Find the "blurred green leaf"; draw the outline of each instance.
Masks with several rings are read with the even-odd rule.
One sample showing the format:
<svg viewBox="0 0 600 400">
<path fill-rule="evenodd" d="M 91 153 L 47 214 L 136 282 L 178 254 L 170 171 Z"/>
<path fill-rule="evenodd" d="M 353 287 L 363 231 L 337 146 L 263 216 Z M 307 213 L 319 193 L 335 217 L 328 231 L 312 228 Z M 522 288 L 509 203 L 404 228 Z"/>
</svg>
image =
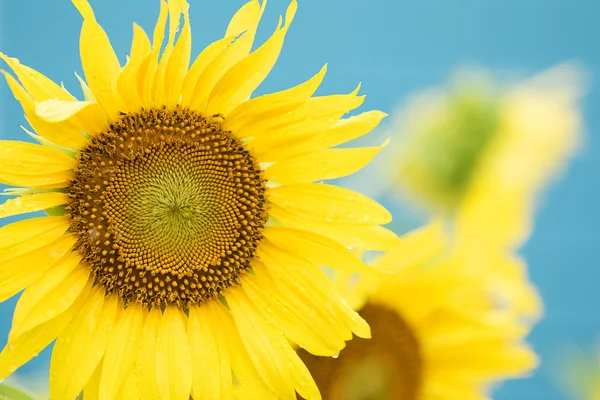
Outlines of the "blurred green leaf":
<svg viewBox="0 0 600 400">
<path fill-rule="evenodd" d="M 20 390 L 7 385 L 0 382 L 0 400 L 33 400 L 33 398 Z"/>
</svg>

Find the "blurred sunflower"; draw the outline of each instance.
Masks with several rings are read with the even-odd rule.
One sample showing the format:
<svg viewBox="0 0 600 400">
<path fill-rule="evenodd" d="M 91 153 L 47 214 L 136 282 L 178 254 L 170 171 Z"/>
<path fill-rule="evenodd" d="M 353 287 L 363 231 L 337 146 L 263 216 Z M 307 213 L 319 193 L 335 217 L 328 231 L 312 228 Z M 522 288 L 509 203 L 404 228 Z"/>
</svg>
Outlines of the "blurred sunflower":
<svg viewBox="0 0 600 400">
<path fill-rule="evenodd" d="M 51 359 L 50 396 L 54 399 L 73 399 L 82 391 L 89 398 L 195 399 L 230 398 L 233 380 L 246 387 L 253 398 L 295 399 L 296 392 L 308 399 L 321 398 L 309 373 L 287 340 L 317 355 L 336 356 L 353 334 L 365 338 L 371 336 L 368 324 L 342 300 L 319 266 L 355 271 L 372 270 L 347 249 L 351 246 L 384 251 L 398 241 L 395 235 L 379 225 L 391 221 L 391 215 L 377 203 L 357 193 L 329 185 L 311 183 L 350 174 L 367 164 L 380 148 L 330 148 L 370 132 L 386 114 L 375 110 L 342 120 L 342 116 L 364 102 L 357 93 L 312 97 L 325 73 L 325 67 L 311 79 L 291 89 L 250 99 L 252 93 L 268 74 L 277 59 L 297 6 L 293 0 L 269 40 L 251 52 L 257 27 L 266 2 L 249 1 L 233 16 L 224 36 L 204 49 L 190 66 L 191 34 L 186 0 L 162 1 L 152 43 L 140 26 L 135 25 L 131 52 L 123 68 L 87 0 L 72 0 L 84 19 L 80 39 L 80 53 L 87 83 L 79 77 L 86 101 L 78 101 L 62 87 L 16 59 L 0 54 L 16 76 L 3 72 L 13 93 L 20 102 L 40 144 L 0 140 L 0 183 L 21 187 L 6 190 L 13 198 L 0 205 L 0 218 L 45 210 L 51 215 L 12 223 L 0 229 L 0 302 L 24 290 L 17 304 L 8 343 L 0 355 L 0 381 L 56 339 Z"/>
<path fill-rule="evenodd" d="M 575 65 L 565 64 L 545 72 L 505 92 L 500 92 L 494 82 L 484 72 L 461 74 L 449 88 L 428 91 L 418 96 L 407 108 L 403 130 L 404 138 L 398 158 L 398 179 L 411 195 L 427 203 L 436 214 L 454 217 L 461 244 L 468 246 L 475 242 L 482 248 L 516 248 L 528 235 L 533 202 L 548 180 L 556 173 L 576 148 L 579 138 L 581 116 L 576 104 L 581 92 L 581 72 Z"/>
<path fill-rule="evenodd" d="M 383 280 L 375 278 L 348 279 L 347 274 L 336 274 L 337 282 L 349 301 L 370 324 L 372 332 L 372 340 L 352 339 L 338 357 L 317 357 L 299 349 L 299 354 L 310 370 L 325 400 L 363 400 L 367 399 L 390 400 L 455 400 L 488 399 L 490 388 L 501 380 L 523 376 L 537 366 L 536 356 L 523 341 L 530 329 L 511 309 L 497 305 L 494 296 L 487 290 L 484 270 L 481 275 L 467 274 L 447 252 L 445 241 L 436 224 L 406 236 L 404 242 L 375 261 L 377 267 L 401 267 L 399 272 Z"/>
<path fill-rule="evenodd" d="M 518 265 L 521 261 L 514 259 L 507 264 L 504 260 L 520 247 L 530 234 L 534 203 L 539 193 L 577 148 L 581 126 L 581 117 L 577 103 L 582 91 L 581 72 L 575 65 L 564 64 L 543 73 L 505 92 L 501 92 L 486 73 L 464 73 L 448 88 L 428 91 L 416 98 L 407 108 L 403 130 L 404 138 L 399 142 L 400 152 L 395 160 L 398 181 L 407 194 L 427 204 L 434 215 L 446 220 L 457 253 L 461 254 L 463 269 L 493 268 L 500 274 L 490 274 L 490 286 L 501 287 L 519 297 L 523 307 L 532 315 L 540 314 L 540 305 L 534 297 L 529 296 L 529 301 L 522 301 L 528 294 L 527 286 L 515 287 L 513 282 L 526 282 L 526 269 Z"/>
</svg>

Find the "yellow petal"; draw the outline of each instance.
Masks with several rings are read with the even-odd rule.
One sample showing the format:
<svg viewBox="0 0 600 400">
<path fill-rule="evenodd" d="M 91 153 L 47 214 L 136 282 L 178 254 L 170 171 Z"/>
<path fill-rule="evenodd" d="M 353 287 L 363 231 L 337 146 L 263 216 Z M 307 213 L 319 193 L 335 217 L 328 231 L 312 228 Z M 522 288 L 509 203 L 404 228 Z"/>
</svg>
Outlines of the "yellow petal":
<svg viewBox="0 0 600 400">
<path fill-rule="evenodd" d="M 49 216 L 45 216 L 18 221 L 4 226 L 0 228 L 0 264 L 7 260 L 40 248 L 54 242 L 58 239 L 66 232 L 70 225 L 69 218 L 60 216 L 53 217 Z"/>
<path fill-rule="evenodd" d="M 127 377 L 125 377 L 124 381 L 119 393 L 123 400 L 141 400 L 142 398 L 138 389 L 140 383 L 138 383 L 139 379 L 136 374 L 135 369 L 132 369 L 129 373 Z"/>
<path fill-rule="evenodd" d="M 72 170 L 77 162 L 74 159 L 61 152 L 48 147 L 37 145 L 32 143 L 2 140 L 0 143 L 0 182 L 6 184 L 30 187 L 48 187 L 52 186 L 57 187 L 66 186 L 68 181 L 72 178 Z"/>
<path fill-rule="evenodd" d="M 83 69 L 89 86 L 98 102 L 104 109 L 111 120 L 117 119 L 119 110 L 122 112 L 127 111 L 123 102 L 117 90 L 117 80 L 121 72 L 121 66 L 106 33 L 96 21 L 92 10 L 87 0 L 72 0 L 84 18 L 80 39 L 80 52 Z"/>
<path fill-rule="evenodd" d="M 297 256 L 317 266 L 324 266 L 344 270 L 367 273 L 371 274 L 375 272 L 371 267 L 364 263 L 350 251 L 338 243 L 330 239 L 315 233 L 279 226 L 267 226 L 263 232 L 265 239 L 283 251 Z"/>
<path fill-rule="evenodd" d="M 24 175 L 37 175 L 57 173 L 61 173 L 72 170 L 77 162 L 74 159 L 54 149 L 31 143 L 15 141 L 0 140 L 0 173 L 5 172 Z"/>
<path fill-rule="evenodd" d="M 189 400 L 192 384 L 192 371 L 189 344 L 184 318 L 188 318 L 175 306 L 166 306 L 158 328 L 156 348 L 156 378 L 161 398 L 167 400 Z"/>
<path fill-rule="evenodd" d="M 296 255 L 284 252 L 267 241 L 257 248 L 257 253 L 268 269 L 282 293 L 289 293 L 290 300 L 303 302 L 322 314 L 321 321 L 328 321 L 323 329 L 329 329 L 331 334 L 343 340 L 351 340 L 353 331 L 358 337 L 370 338 L 370 329 L 366 321 L 355 312 L 335 290 L 330 278 L 318 267 Z"/>
<path fill-rule="evenodd" d="M 168 85 L 173 82 L 166 82 L 166 76 L 167 70 L 172 61 L 173 56 L 181 58 L 181 54 L 174 54 L 175 50 L 173 46 L 176 33 L 179 29 L 180 14 L 184 12 L 184 17 L 187 23 L 187 7 L 183 7 L 179 0 L 170 0 L 168 3 L 169 25 L 169 36 L 168 41 L 165 47 L 154 77 L 153 90 L 153 105 L 158 106 L 167 104 L 167 89 L 172 90 Z M 188 36 L 188 43 L 191 35 L 188 24 L 185 25 L 181 36 Z M 183 67 L 182 75 L 187 70 L 189 59 Z M 191 47 L 191 42 L 187 44 Z M 178 52 L 182 52 L 178 47 Z M 173 105 L 177 104 L 176 101 Z M 188 32 L 185 32 L 186 28 Z"/>
<path fill-rule="evenodd" d="M 54 124 L 46 122 L 40 118 L 35 113 L 35 102 L 19 83 L 16 80 L 16 79 L 4 71 L 1 71 L 4 75 L 11 90 L 15 98 L 20 102 L 29 123 L 34 129 L 38 133 L 43 137 L 58 145 L 73 149 L 78 149 L 87 143 L 87 139 L 75 125 L 69 121 L 59 124 Z"/>
<path fill-rule="evenodd" d="M 144 313 L 141 304 L 134 302 L 125 309 L 121 311 L 110 337 L 108 343 L 102 364 L 102 370 L 99 388 L 99 400 L 108 400 L 116 398 L 119 390 L 123 384 L 130 370 L 132 370 L 137 356 L 140 339 L 142 335 L 142 329 Z"/>
<path fill-rule="evenodd" d="M 422 228 L 420 228 L 402 236 L 398 245 L 391 249 L 373 263 L 373 267 L 387 271 L 399 271 L 405 268 L 424 265 L 442 252 L 446 242 L 442 234 L 442 228 L 440 223 L 435 221 Z"/>
<path fill-rule="evenodd" d="M 279 398 L 268 387 L 261 377 L 245 349 L 230 312 L 222 304 L 215 302 L 211 306 L 206 308 L 205 313 L 207 313 L 208 319 L 214 323 L 213 329 L 216 334 L 216 339 L 222 342 L 228 350 L 228 354 L 236 356 L 231 357 L 231 366 L 236 379 L 239 384 L 233 386 L 234 394 L 234 398 L 258 400 L 276 400 Z M 237 388 L 243 388 L 245 397 L 236 397 L 235 392 Z M 230 382 L 226 381 L 228 386 L 226 386 L 225 391 L 229 391 L 231 387 Z"/>
<path fill-rule="evenodd" d="M 288 343 L 284 336 L 266 321 L 258 312 L 242 289 L 229 289 L 227 298 L 232 315 L 243 342 L 250 357 L 253 361 L 258 371 L 270 388 L 283 399 L 296 399 L 295 388 L 305 399 L 321 399 L 320 394 L 310 374 L 302 362 L 298 360 L 298 356 Z"/>
<path fill-rule="evenodd" d="M 191 55 L 192 38 L 188 12 L 186 3 L 184 11 L 184 25 L 180 36 L 169 59 L 168 65 L 165 74 L 164 84 L 167 106 L 172 107 L 179 103 L 182 91 L 182 86 L 189 66 Z M 169 4 L 175 3 L 172 0 Z"/>
<path fill-rule="evenodd" d="M 258 123 L 247 126 L 236 133 L 241 137 L 253 137 L 249 144 L 254 150 L 261 161 L 268 162 L 281 160 L 289 157 L 289 153 L 284 149 L 292 147 L 315 136 L 321 132 L 331 128 L 345 113 L 359 106 L 364 100 L 364 96 L 357 96 L 354 92 L 347 95 L 335 95 L 310 98 L 300 106 L 285 114 L 268 119 L 262 120 Z"/>
<path fill-rule="evenodd" d="M 138 111 L 142 106 L 142 102 L 137 85 L 137 77 L 138 71 L 142 63 L 150 53 L 151 49 L 151 43 L 144 30 L 138 25 L 134 23 L 134 28 L 133 37 L 129 59 L 117 81 L 117 87 L 121 97 L 130 111 Z"/>
<path fill-rule="evenodd" d="M 387 145 L 387 142 L 381 146 L 376 147 L 334 149 L 322 150 L 291 158 L 276 162 L 265 171 L 265 177 L 269 180 L 282 184 L 291 184 L 310 183 L 315 181 L 333 179 L 343 177 L 354 173 L 362 168 L 371 161 L 376 154 Z M 270 158 L 267 154 L 266 159 Z"/>
<path fill-rule="evenodd" d="M 50 397 L 54 399 L 74 399 L 83 389 L 86 383 L 93 374 L 105 353 L 106 347 L 117 316 L 118 296 L 113 294 L 106 296 L 102 287 L 95 287 L 84 305 L 73 319 L 71 323 L 58 338 L 53 349 L 50 366 Z"/>
<path fill-rule="evenodd" d="M 226 115 L 237 106 L 249 98 L 253 92 L 269 74 L 279 55 L 288 29 L 294 17 L 297 7 L 297 2 L 293 0 L 290 4 L 286 13 L 285 24 L 282 28 L 277 30 L 264 44 L 252 53 L 240 61 L 224 74 L 215 86 L 208 99 L 206 110 L 207 114 L 212 114 L 219 113 Z"/>
<path fill-rule="evenodd" d="M 392 220 L 392 216 L 385 208 L 375 201 L 363 195 L 351 190 L 326 184 L 301 184 L 275 187 L 269 190 L 269 202 L 277 204 L 288 212 L 303 218 L 313 219 L 325 222 L 344 223 L 364 225 L 371 224 L 386 224 Z"/>
<path fill-rule="evenodd" d="M 8 57 L 2 53 L 0 53 L 0 59 L 4 60 L 12 69 L 27 92 L 32 99 L 37 102 L 53 98 L 71 101 L 76 99 L 63 88 L 44 75 L 27 66 L 21 64 L 18 59 Z"/>
<path fill-rule="evenodd" d="M 34 357 L 64 331 L 86 300 L 89 293 L 89 285 L 88 289 L 84 291 L 70 308 L 55 318 L 48 321 L 26 332 L 7 344 L 0 354 L 0 380 L 4 379 L 18 368 L 26 363 Z"/>
<path fill-rule="evenodd" d="M 107 125 L 107 120 L 106 115 L 102 107 L 97 102 L 81 101 L 74 101 L 56 100 L 52 99 L 41 102 L 36 105 L 35 111 L 38 116 L 47 122 L 56 123 L 70 120 L 82 130 L 80 131 L 90 134 L 95 134 L 99 133 L 105 129 Z"/>
<path fill-rule="evenodd" d="M 228 46 L 208 64 L 198 76 L 197 80 L 189 83 L 194 86 L 189 102 L 189 106 L 194 109 L 199 110 L 203 110 L 210 94 L 221 77 L 234 65 L 246 56 L 250 52 L 258 24 L 263 10 L 259 5 L 257 0 L 253 0 L 245 4 L 234 16 L 224 37 L 238 37 L 235 41 Z M 184 104 L 188 105 L 184 96 Z"/>
<path fill-rule="evenodd" d="M 75 71 L 75 75 L 79 82 L 84 96 L 85 101 L 97 103 L 97 101 L 94 96 L 87 84 Z"/>
<path fill-rule="evenodd" d="M 327 130 L 323 131 L 309 139 L 284 149 L 284 156 L 280 157 L 281 159 L 298 155 L 326 149 L 352 140 L 362 136 L 374 129 L 387 114 L 380 111 L 374 110 L 344 119 L 339 120 Z M 281 149 L 275 149 L 276 152 Z"/>
<path fill-rule="evenodd" d="M 161 320 L 161 311 L 156 307 L 149 311 L 144 323 L 143 334 L 140 339 L 140 343 L 135 368 L 138 379 L 138 390 L 143 400 L 161 400 L 156 377 L 156 344 L 158 328 Z"/>
<path fill-rule="evenodd" d="M 21 214 L 34 212 L 44 210 L 62 205 L 67 204 L 69 200 L 65 193 L 57 192 L 48 192 L 46 193 L 27 194 L 13 199 L 6 200 L 4 203 L 0 204 L 0 218 Z"/>
<path fill-rule="evenodd" d="M 270 215 L 283 225 L 320 234 L 336 241 L 346 247 L 371 250 L 386 250 L 394 246 L 399 243 L 398 237 L 391 231 L 383 227 L 376 225 L 368 226 L 352 224 L 344 224 L 311 220 L 289 212 L 285 209 L 276 204 L 271 204 L 270 209 Z"/>
<path fill-rule="evenodd" d="M 99 388 L 102 368 L 102 364 L 100 362 L 95 371 L 91 377 L 85 385 L 83 392 L 83 400 L 98 400 L 99 392 Z"/>
<path fill-rule="evenodd" d="M 232 384 L 232 373 L 228 348 L 223 336 L 219 335 L 219 320 L 215 320 L 213 315 L 216 311 L 212 310 L 217 306 L 210 301 L 200 307 L 194 306 L 189 309 L 188 329 L 189 343 L 193 374 L 192 379 L 192 397 L 196 400 L 205 400 L 231 398 Z M 237 353 L 232 356 L 237 357 Z"/>
<path fill-rule="evenodd" d="M 33 283 L 49 269 L 54 264 L 60 261 L 66 254 L 70 252 L 76 242 L 75 236 L 65 234 L 54 242 L 48 245 L 0 263 L 0 302 L 4 301 Z"/>
<path fill-rule="evenodd" d="M 9 337 L 9 341 L 29 330 L 40 325 L 57 316 L 71 306 L 82 292 L 86 285 L 90 274 L 90 268 L 86 266 L 77 267 L 82 258 L 77 252 L 72 252 L 68 256 L 51 267 L 40 279 L 25 290 L 19 299 L 15 308 L 12 327 Z"/>
<path fill-rule="evenodd" d="M 167 3 L 164 1 L 160 1 L 160 11 L 157 23 L 156 23 L 153 35 L 152 49 L 150 53 L 143 61 L 138 72 L 137 85 L 143 106 L 148 107 L 154 106 L 154 82 L 158 66 L 159 54 L 162 46 L 168 11 Z"/>
<path fill-rule="evenodd" d="M 288 113 L 302 104 L 313 95 L 321 83 L 325 75 L 327 68 L 326 64 L 320 71 L 311 78 L 299 85 L 279 92 L 262 95 L 251 99 L 242 103 L 231 111 L 223 123 L 225 129 L 230 130 L 243 137 L 244 128 L 263 120 L 270 119 L 274 117 Z"/>
<path fill-rule="evenodd" d="M 335 335 L 327 328 L 331 320 L 321 318 L 324 315 L 299 299 L 293 299 L 289 293 L 282 293 L 270 277 L 266 268 L 262 264 L 257 264 L 253 266 L 255 274 L 247 276 L 242 282 L 242 287 L 264 318 L 269 320 L 275 327 L 283 332 L 290 340 L 314 354 L 321 356 L 333 356 L 338 355 L 341 349 L 345 347 L 345 342 L 339 337 Z M 308 325 L 306 321 L 311 321 Z"/>
</svg>

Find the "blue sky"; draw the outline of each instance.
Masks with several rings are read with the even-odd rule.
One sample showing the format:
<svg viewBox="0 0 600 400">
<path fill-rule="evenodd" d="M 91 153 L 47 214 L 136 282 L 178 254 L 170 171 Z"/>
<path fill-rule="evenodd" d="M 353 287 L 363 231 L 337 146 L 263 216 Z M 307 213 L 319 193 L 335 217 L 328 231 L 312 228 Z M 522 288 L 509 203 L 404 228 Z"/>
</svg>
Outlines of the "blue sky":
<svg viewBox="0 0 600 400">
<path fill-rule="evenodd" d="M 561 180 L 550 189 L 538 212 L 536 230 L 523 252 L 530 264 L 532 278 L 540 289 L 546 303 L 546 316 L 531 335 L 531 342 L 549 365 L 559 348 L 569 343 L 591 344 L 600 331 L 600 291 L 596 290 L 600 277 L 597 261 L 600 257 L 600 207 L 600 181 L 596 174 L 600 166 L 600 146 L 596 132 L 600 126 L 600 86 L 600 52 L 597 42 L 600 32 L 597 20 L 600 4 L 597 0 L 412 0 L 299 0 L 299 8 L 278 64 L 257 93 L 274 91 L 299 83 L 316 73 L 325 62 L 329 63 L 328 74 L 318 93 L 351 92 L 359 81 L 367 98 L 361 110 L 380 109 L 390 113 L 415 91 L 442 83 L 458 66 L 471 65 L 485 67 L 503 77 L 527 76 L 563 60 L 577 59 L 584 63 L 591 75 L 590 88 L 583 104 L 587 134 L 585 146 Z M 81 72 L 78 54 L 78 41 L 81 18 L 68 0 L 0 0 L 1 41 L 0 50 L 40 70 L 75 91 L 77 86 L 73 71 Z M 91 0 L 98 18 L 111 37 L 117 52 L 123 61 L 129 47 L 133 20 L 151 30 L 158 12 L 158 0 Z M 195 52 L 224 33 L 228 19 L 244 1 L 232 0 L 216 2 L 190 0 Z M 532 378 L 502 385 L 496 399 L 563 399 L 553 384 L 549 368 L 543 366 Z M 24 138 L 18 126 L 23 120 L 19 106 L 2 82 L 0 86 L 0 138 Z M 275 28 L 278 15 L 285 12 L 287 0 L 270 0 L 258 36 L 261 41 Z M 0 305 L 0 343 L 4 342 L 15 299 Z M 411 220 L 404 209 L 394 207 L 400 221 Z M 40 365 L 48 360 L 49 352 L 44 352 L 36 362 Z"/>
</svg>

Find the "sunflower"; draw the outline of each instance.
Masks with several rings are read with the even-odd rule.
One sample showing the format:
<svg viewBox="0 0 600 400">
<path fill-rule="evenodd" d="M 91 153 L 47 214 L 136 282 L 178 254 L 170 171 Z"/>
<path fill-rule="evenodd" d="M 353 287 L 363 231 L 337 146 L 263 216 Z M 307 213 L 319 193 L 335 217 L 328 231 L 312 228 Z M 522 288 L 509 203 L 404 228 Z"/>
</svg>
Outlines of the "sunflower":
<svg viewBox="0 0 600 400">
<path fill-rule="evenodd" d="M 523 341 L 530 328 L 509 309 L 498 306 L 492 307 L 496 299 L 487 290 L 484 275 L 465 274 L 465 270 L 457 265 L 458 260 L 447 252 L 446 240 L 440 233 L 439 225 L 431 225 L 406 236 L 404 242 L 375 261 L 374 266 L 381 267 L 393 265 L 401 268 L 397 273 L 384 279 L 364 278 L 357 280 L 339 273 L 335 278 L 349 301 L 370 324 L 372 331 L 372 340 L 353 339 L 338 357 L 319 358 L 300 349 L 299 354 L 313 375 L 325 400 L 362 400 L 366 399 L 391 400 L 464 400 L 487 399 L 493 384 L 505 379 L 523 376 L 537 365 L 536 356 Z"/>
<path fill-rule="evenodd" d="M 398 181 L 407 194 L 429 205 L 432 214 L 446 221 L 457 253 L 462 253 L 464 268 L 496 267 L 499 274 L 490 276 L 492 286 L 501 287 L 521 298 L 520 303 L 530 315 L 540 315 L 540 304 L 528 289 L 528 285 L 515 288 L 515 282 L 525 282 L 526 269 L 518 265 L 520 261 L 515 258 L 507 266 L 503 260 L 509 255 L 517 251 L 530 234 L 534 204 L 538 195 L 576 149 L 579 138 L 581 118 L 577 105 L 581 92 L 581 72 L 575 65 L 564 64 L 547 71 L 509 90 L 501 91 L 493 80 L 484 73 L 460 75 L 448 88 L 427 91 L 419 96 L 407 107 L 401 152 L 395 161 Z"/>
<path fill-rule="evenodd" d="M 6 194 L 16 197 L 0 204 L 0 218 L 46 210 L 48 215 L 25 219 L 0 228 L 0 302 L 24 290 L 16 306 L 8 343 L 0 355 L 0 381 L 56 339 L 50 365 L 50 396 L 54 399 L 74 399 L 82 390 L 87 398 L 212 399 L 231 397 L 233 380 L 246 388 L 253 398 L 295 398 L 296 391 L 306 399 L 320 398 L 317 387 L 290 342 L 321 356 L 336 356 L 353 334 L 367 339 L 370 326 L 346 304 L 319 267 L 325 266 L 353 271 L 374 271 L 348 250 L 353 246 L 383 251 L 396 243 L 398 237 L 379 225 L 392 220 L 388 210 L 361 194 L 319 182 L 353 173 L 370 161 L 381 148 L 331 148 L 370 132 L 386 114 L 374 110 L 343 119 L 344 114 L 360 106 L 365 98 L 356 93 L 312 97 L 324 76 L 326 68 L 296 87 L 249 99 L 273 67 L 297 8 L 294 0 L 268 40 L 251 52 L 257 27 L 266 2 L 249 1 L 233 16 L 223 38 L 207 46 L 190 65 L 191 37 L 187 1 L 163 0 L 151 43 L 143 29 L 134 24 L 132 47 L 126 63 L 122 67 L 87 0 L 72 0 L 84 19 L 79 44 L 85 79 L 79 78 L 85 98 L 83 102 L 37 71 L 1 53 L 16 77 L 4 71 L 9 87 L 20 102 L 33 132 L 24 130 L 40 143 L 0 141 L 0 182 L 12 186 Z"/>
</svg>

